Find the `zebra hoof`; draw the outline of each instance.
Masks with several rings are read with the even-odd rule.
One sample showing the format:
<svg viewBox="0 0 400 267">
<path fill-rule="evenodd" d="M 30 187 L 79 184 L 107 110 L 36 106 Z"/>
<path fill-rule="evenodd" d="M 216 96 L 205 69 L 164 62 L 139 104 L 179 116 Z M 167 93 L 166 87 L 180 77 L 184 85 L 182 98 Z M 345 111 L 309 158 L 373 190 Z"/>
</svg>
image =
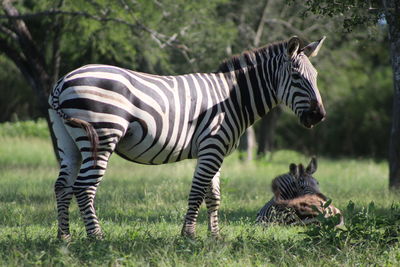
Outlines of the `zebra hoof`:
<svg viewBox="0 0 400 267">
<path fill-rule="evenodd" d="M 100 241 L 104 240 L 104 235 L 88 235 L 87 238 L 89 241 Z"/>
<path fill-rule="evenodd" d="M 102 231 L 100 230 L 92 232 L 89 233 L 88 231 L 87 236 L 88 240 L 95 241 L 99 241 L 104 239 L 104 235 Z"/>
<path fill-rule="evenodd" d="M 196 236 L 195 231 L 194 231 L 190 229 L 188 229 L 184 226 L 181 231 L 181 236 L 191 239 L 195 239 Z"/>
<path fill-rule="evenodd" d="M 57 239 L 61 241 L 70 242 L 71 240 L 71 234 L 67 233 L 58 232 L 57 237 Z"/>
<path fill-rule="evenodd" d="M 223 239 L 220 234 L 219 232 L 215 233 L 211 233 L 210 236 L 211 239 L 215 240 L 219 241 L 217 240 L 222 240 Z"/>
</svg>

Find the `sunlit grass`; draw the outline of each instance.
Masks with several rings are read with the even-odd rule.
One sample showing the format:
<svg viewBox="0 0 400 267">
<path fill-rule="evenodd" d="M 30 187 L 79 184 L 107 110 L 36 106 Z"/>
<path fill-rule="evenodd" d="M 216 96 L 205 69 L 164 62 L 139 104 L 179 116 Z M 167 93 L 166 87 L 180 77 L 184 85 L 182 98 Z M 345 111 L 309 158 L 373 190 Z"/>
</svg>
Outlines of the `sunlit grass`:
<svg viewBox="0 0 400 267">
<path fill-rule="evenodd" d="M 304 227 L 275 226 L 264 228 L 254 224 L 256 213 L 272 195 L 270 188 L 271 180 L 277 175 L 287 172 L 290 162 L 308 164 L 310 157 L 291 151 L 280 151 L 262 160 L 247 163 L 239 160 L 237 153 L 227 158 L 222 169 L 221 181 L 222 201 L 220 216 L 222 239 L 217 241 L 210 239 L 207 234 L 206 212 L 203 206 L 199 219 L 197 240 L 188 240 L 180 237 L 180 231 L 187 206 L 187 199 L 190 188 L 195 161 L 188 161 L 160 166 L 149 166 L 133 164 L 113 155 L 96 199 L 96 206 L 103 229 L 106 235 L 104 241 L 92 242 L 87 240 L 75 201 L 71 208 L 71 228 L 73 236 L 72 242 L 68 244 L 56 240 L 56 213 L 53 186 L 58 170 L 49 141 L 41 138 L 3 137 L 0 141 L 0 262 L 5 265 L 65 265 L 72 266 L 93 265 L 180 266 L 184 265 L 197 266 L 221 266 L 282 265 L 297 266 L 374 264 L 381 265 L 397 265 L 400 261 L 400 254 L 397 244 L 378 248 L 372 243 L 366 248 L 347 246 L 335 251 L 330 248 L 322 248 L 318 245 L 305 245 Z M 354 202 L 357 209 L 361 209 L 373 201 L 379 214 L 384 214 L 393 203 L 399 203 L 400 197 L 388 192 L 387 163 L 365 159 L 337 159 L 319 158 L 316 177 L 319 181 L 322 191 L 333 200 L 333 204 L 345 211 L 350 200 Z"/>
</svg>

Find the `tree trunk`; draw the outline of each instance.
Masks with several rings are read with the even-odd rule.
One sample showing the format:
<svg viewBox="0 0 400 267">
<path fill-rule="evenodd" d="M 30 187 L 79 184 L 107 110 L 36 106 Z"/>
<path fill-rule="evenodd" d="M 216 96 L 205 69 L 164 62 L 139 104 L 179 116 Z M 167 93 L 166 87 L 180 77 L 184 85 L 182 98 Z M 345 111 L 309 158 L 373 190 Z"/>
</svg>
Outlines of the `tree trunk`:
<svg viewBox="0 0 400 267">
<path fill-rule="evenodd" d="M 260 127 L 258 131 L 257 138 L 258 142 L 257 157 L 260 158 L 264 156 L 267 152 L 271 152 L 274 147 L 274 140 L 277 121 L 280 116 L 282 112 L 280 106 L 276 106 L 263 117 L 260 122 Z"/>
<path fill-rule="evenodd" d="M 392 189 L 400 189 L 400 18 L 400 3 L 396 0 L 383 0 L 383 4 L 385 9 L 385 16 L 389 29 L 389 37 L 391 57 L 393 72 L 393 77 L 394 93 L 393 102 L 392 125 L 390 136 L 389 155 L 389 187 Z"/>
<path fill-rule="evenodd" d="M 253 160 L 253 153 L 256 146 L 256 140 L 254 128 L 255 127 L 251 126 L 250 127 L 246 129 L 245 133 L 241 136 L 239 145 L 238 150 L 241 151 L 240 158 L 242 160 L 249 161 Z M 244 157 L 243 152 L 245 152 L 246 157 Z"/>
<path fill-rule="evenodd" d="M 247 146 L 247 161 L 252 161 L 253 159 L 254 154 L 254 150 L 257 144 L 256 145 L 256 140 L 254 128 L 253 125 L 246 130 Z"/>
<path fill-rule="evenodd" d="M 257 145 L 257 143 L 256 134 L 253 126 L 250 126 L 242 137 L 240 141 L 239 150 L 243 151 L 246 150 L 247 155 L 246 160 L 249 161 L 253 160 L 253 154 L 254 150 Z M 253 44 L 254 47 L 258 47 L 261 39 L 264 28 L 265 22 L 267 15 L 270 0 L 266 0 L 265 3 L 264 9 L 262 14 L 254 37 Z"/>
<path fill-rule="evenodd" d="M 4 38 L 0 38 L 0 51 L 4 52 L 7 57 L 12 60 L 24 76 L 35 93 L 38 103 L 39 111 L 46 119 L 50 133 L 54 152 L 56 159 L 60 162 L 59 156 L 56 144 L 56 140 L 52 128 L 48 112 L 48 105 L 47 101 L 50 90 L 52 86 L 53 82 L 49 74 L 46 70 L 47 69 L 45 57 L 43 51 L 40 50 L 33 39 L 31 34 L 24 20 L 17 18 L 20 14 L 18 10 L 13 6 L 13 2 L 10 0 L 3 0 L 1 3 L 3 9 L 5 13 L 9 18 L 9 23 L 3 25 L 2 32 L 8 37 Z M 60 32 L 58 32 L 54 41 L 53 62 L 52 68 L 55 75 L 58 75 L 59 61 L 59 52 Z M 8 41 L 13 39 L 13 42 Z"/>
</svg>

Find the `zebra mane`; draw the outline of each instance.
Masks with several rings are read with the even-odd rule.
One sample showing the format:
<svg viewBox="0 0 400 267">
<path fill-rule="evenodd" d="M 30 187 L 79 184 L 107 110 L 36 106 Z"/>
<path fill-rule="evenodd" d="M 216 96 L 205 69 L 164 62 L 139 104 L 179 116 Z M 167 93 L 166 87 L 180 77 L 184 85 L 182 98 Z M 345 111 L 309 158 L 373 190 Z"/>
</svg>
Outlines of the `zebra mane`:
<svg viewBox="0 0 400 267">
<path fill-rule="evenodd" d="M 267 58 L 268 56 L 275 55 L 279 54 L 283 52 L 287 45 L 287 41 L 281 41 L 265 45 L 265 46 L 246 51 L 240 54 L 232 56 L 232 57 L 225 60 L 220 64 L 216 72 L 228 72 L 232 70 L 236 70 L 241 69 L 240 64 L 241 59 L 249 65 L 254 65 L 253 60 L 257 55 L 263 58 Z"/>
</svg>

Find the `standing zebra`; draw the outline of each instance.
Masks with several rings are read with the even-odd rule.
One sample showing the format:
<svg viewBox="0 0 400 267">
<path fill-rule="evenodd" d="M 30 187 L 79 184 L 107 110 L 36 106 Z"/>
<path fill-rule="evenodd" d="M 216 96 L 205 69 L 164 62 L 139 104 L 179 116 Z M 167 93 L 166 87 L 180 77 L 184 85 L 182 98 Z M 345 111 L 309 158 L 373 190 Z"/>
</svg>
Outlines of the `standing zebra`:
<svg viewBox="0 0 400 267">
<path fill-rule="evenodd" d="M 105 65 L 87 65 L 71 72 L 57 82 L 49 98 L 49 111 L 61 161 L 60 172 L 55 185 L 58 213 L 58 237 L 70 238 L 68 207 L 74 194 L 85 223 L 87 235 L 100 238 L 102 233 L 94 208 L 94 200 L 97 188 L 105 172 L 109 158 L 114 151 L 125 159 L 142 164 L 161 164 L 196 158 L 197 162 L 188 201 L 188 207 L 182 230 L 183 235 L 194 236 L 199 208 L 204 199 L 208 210 L 210 233 L 218 237 L 218 211 L 220 204 L 219 176 L 223 159 L 237 147 L 239 138 L 248 127 L 279 103 L 283 103 L 292 109 L 305 127 L 310 128 L 325 118 L 325 112 L 316 82 L 317 72 L 307 57 L 315 56 L 325 38 L 304 46 L 296 36 L 289 40 L 249 51 L 224 62 L 216 73 L 199 73 L 176 76 L 157 76 Z"/>
<path fill-rule="evenodd" d="M 339 209 L 329 204 L 328 207 L 325 207 L 328 198 L 320 192 L 318 181 L 312 175 L 317 169 L 317 162 L 314 156 L 305 170 L 302 164 L 296 165 L 292 163 L 289 167 L 289 173 L 278 176 L 273 180 L 271 185 L 274 197 L 261 208 L 257 215 L 256 223 L 268 223 L 277 222 L 290 224 L 301 222 L 306 223 L 313 222 L 315 217 L 320 213 L 324 213 L 326 217 L 333 216 L 340 213 L 340 225 L 344 222 Z"/>
</svg>

